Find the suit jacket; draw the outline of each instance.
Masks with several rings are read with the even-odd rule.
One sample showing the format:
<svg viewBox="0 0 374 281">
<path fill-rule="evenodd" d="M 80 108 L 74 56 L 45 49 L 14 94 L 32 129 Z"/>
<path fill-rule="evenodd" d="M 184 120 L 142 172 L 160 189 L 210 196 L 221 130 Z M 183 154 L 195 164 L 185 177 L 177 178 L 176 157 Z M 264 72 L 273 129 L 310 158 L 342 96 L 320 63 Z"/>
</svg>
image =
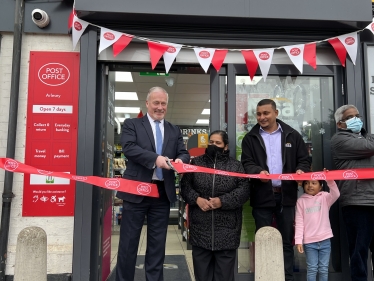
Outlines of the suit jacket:
<svg viewBox="0 0 374 281">
<path fill-rule="evenodd" d="M 143 118 L 126 119 L 123 125 L 121 139 L 122 146 L 124 154 L 128 161 L 122 178 L 144 182 L 151 182 L 154 171 L 154 166 L 158 155 L 156 151 L 155 141 L 151 125 L 146 114 Z M 178 127 L 164 120 L 164 138 L 163 143 L 162 156 L 166 156 L 172 159 L 180 158 L 185 163 L 189 163 L 190 156 L 185 147 L 181 133 Z M 175 178 L 174 171 L 163 169 L 164 182 L 167 195 L 170 202 L 176 202 Z M 117 197 L 130 202 L 137 203 L 141 202 L 145 196 L 130 194 L 122 192 L 118 192 Z"/>
</svg>

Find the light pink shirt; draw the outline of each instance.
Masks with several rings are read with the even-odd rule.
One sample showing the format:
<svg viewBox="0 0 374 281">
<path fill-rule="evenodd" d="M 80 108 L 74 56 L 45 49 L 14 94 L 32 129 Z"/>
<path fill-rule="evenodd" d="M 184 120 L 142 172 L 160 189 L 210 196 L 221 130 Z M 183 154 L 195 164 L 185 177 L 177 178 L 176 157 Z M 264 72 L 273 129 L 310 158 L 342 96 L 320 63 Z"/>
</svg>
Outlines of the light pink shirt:
<svg viewBox="0 0 374 281">
<path fill-rule="evenodd" d="M 333 237 L 333 235 L 329 219 L 329 210 L 332 204 L 337 200 L 340 195 L 336 182 L 330 179 L 327 183 L 330 189 L 330 193 L 322 191 L 314 196 L 304 193 L 297 201 L 296 207 L 295 228 L 295 244 L 307 244 L 321 241 Z"/>
</svg>

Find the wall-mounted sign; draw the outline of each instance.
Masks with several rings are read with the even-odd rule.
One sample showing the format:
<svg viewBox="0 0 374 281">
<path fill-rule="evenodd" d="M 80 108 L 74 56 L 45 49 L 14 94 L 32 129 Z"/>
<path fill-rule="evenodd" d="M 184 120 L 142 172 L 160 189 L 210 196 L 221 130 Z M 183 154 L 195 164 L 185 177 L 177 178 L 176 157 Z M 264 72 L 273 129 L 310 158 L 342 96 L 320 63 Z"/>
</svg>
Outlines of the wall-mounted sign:
<svg viewBox="0 0 374 281">
<path fill-rule="evenodd" d="M 140 71 L 139 76 L 169 76 L 169 74 L 167 73 L 149 72 L 141 72 Z"/>
<path fill-rule="evenodd" d="M 33 175 L 25 174 L 24 179 L 23 204 L 22 216 L 74 216 L 75 190 L 75 181 L 50 176 L 48 171 L 55 171 L 76 174 L 76 166 L 77 133 L 78 111 L 79 75 L 79 53 L 71 52 L 30 52 L 27 118 L 25 163 L 39 168 L 44 172 L 39 175 Z"/>
<path fill-rule="evenodd" d="M 371 134 L 373 134 L 374 132 L 374 66 L 372 62 L 374 58 L 374 46 L 367 46 L 367 54 L 366 58 L 367 72 L 366 76 L 367 78 L 367 86 L 369 93 L 368 97 L 369 101 L 369 105 L 367 109 L 370 115 L 369 116 L 369 120 L 370 128 L 366 128 L 369 129 Z"/>
</svg>

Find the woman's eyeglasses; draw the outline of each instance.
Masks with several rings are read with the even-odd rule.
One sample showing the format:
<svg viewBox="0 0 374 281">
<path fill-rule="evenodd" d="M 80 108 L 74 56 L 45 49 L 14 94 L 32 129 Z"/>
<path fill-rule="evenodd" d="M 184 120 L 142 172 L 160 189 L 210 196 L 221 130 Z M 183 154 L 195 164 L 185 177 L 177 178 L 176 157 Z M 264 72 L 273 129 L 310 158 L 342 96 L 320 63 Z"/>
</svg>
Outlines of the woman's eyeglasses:
<svg viewBox="0 0 374 281">
<path fill-rule="evenodd" d="M 352 115 L 348 116 L 344 119 L 341 120 L 341 122 L 345 122 L 355 117 L 359 118 L 359 120 L 360 118 L 362 122 L 363 118 L 361 115 L 357 114 L 358 115 Z"/>
</svg>

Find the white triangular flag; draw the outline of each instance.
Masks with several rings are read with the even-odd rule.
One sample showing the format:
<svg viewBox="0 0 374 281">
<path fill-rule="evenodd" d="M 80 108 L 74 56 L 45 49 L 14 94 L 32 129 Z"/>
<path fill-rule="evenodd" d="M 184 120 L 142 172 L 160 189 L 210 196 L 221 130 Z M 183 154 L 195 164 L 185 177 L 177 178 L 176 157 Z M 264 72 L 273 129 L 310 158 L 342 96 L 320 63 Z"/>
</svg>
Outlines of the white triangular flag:
<svg viewBox="0 0 374 281">
<path fill-rule="evenodd" d="M 160 42 L 161 44 L 169 46 L 169 47 L 163 55 L 164 62 L 166 71 L 167 74 L 169 71 L 171 66 L 175 59 L 182 47 L 182 45 L 166 42 Z"/>
<path fill-rule="evenodd" d="M 198 60 L 198 61 L 206 73 L 210 65 L 214 55 L 215 49 L 209 48 L 194 48 L 195 53 Z"/>
<path fill-rule="evenodd" d="M 273 47 L 269 49 L 254 49 L 253 51 L 259 64 L 264 81 L 266 81 L 266 77 L 267 77 L 272 60 L 274 51 Z"/>
<path fill-rule="evenodd" d="M 99 50 L 99 54 L 105 49 L 107 48 L 119 40 L 119 39 L 122 35 L 122 33 L 105 28 L 101 27 L 100 41 Z"/>
<path fill-rule="evenodd" d="M 302 75 L 303 71 L 303 58 L 304 48 L 304 44 L 298 44 L 300 45 L 285 46 L 283 47 L 287 53 L 289 57 L 293 63 L 300 72 Z"/>
<path fill-rule="evenodd" d="M 85 21 L 80 19 L 74 15 L 72 29 L 73 48 L 74 51 L 77 44 L 77 43 L 85 30 L 89 24 L 89 23 Z"/>
<path fill-rule="evenodd" d="M 355 65 L 357 53 L 358 44 L 357 43 L 357 32 L 352 32 L 354 33 L 351 33 L 343 35 L 337 37 L 340 41 L 345 47 L 354 65 Z"/>
<path fill-rule="evenodd" d="M 366 28 L 367 29 L 369 29 L 374 35 L 374 21 L 370 23 Z"/>
</svg>

